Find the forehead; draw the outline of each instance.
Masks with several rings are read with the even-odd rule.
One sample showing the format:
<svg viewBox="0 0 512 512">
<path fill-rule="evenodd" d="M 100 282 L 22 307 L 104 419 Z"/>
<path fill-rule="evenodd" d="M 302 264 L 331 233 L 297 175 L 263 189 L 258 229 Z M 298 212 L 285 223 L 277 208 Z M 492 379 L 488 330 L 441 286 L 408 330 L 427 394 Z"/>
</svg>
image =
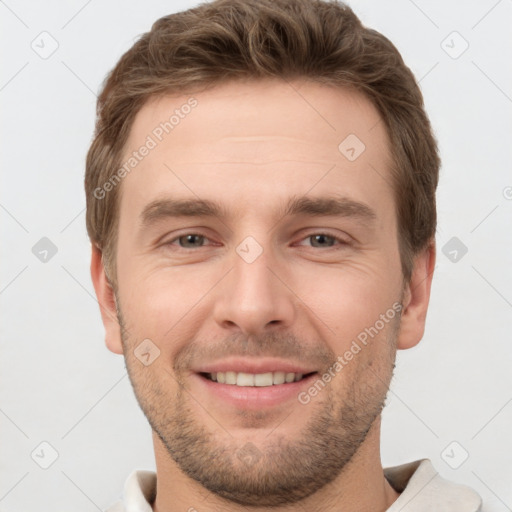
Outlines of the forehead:
<svg viewBox="0 0 512 512">
<path fill-rule="evenodd" d="M 162 196 L 215 198 L 221 201 L 231 197 L 238 200 L 239 208 L 248 197 L 254 198 L 254 207 L 263 199 L 272 201 L 271 192 L 280 197 L 287 195 L 303 195 L 308 191 L 335 191 L 354 198 L 365 189 L 370 201 L 382 194 L 382 188 L 391 196 L 389 172 L 390 154 L 387 133 L 377 110 L 365 96 L 353 90 L 304 81 L 269 80 L 256 82 L 229 82 L 194 94 L 151 98 L 135 116 L 122 160 L 133 163 L 122 182 L 121 213 L 130 203 L 130 210 L 141 212 L 148 203 Z"/>
<path fill-rule="evenodd" d="M 228 82 L 194 94 L 150 98 L 135 116 L 125 150 L 136 148 L 149 135 L 160 145 L 179 147 L 196 146 L 200 143 L 242 142 L 241 137 L 255 137 L 244 142 L 257 142 L 257 136 L 274 137 L 284 144 L 286 137 L 302 140 L 308 146 L 320 142 L 330 145 L 335 154 L 339 152 L 338 144 L 348 135 L 352 134 L 371 143 L 369 150 L 375 149 L 387 152 L 387 136 L 380 115 L 367 97 L 353 89 L 323 85 L 309 81 L 262 80 L 258 81 L 236 81 Z"/>
</svg>

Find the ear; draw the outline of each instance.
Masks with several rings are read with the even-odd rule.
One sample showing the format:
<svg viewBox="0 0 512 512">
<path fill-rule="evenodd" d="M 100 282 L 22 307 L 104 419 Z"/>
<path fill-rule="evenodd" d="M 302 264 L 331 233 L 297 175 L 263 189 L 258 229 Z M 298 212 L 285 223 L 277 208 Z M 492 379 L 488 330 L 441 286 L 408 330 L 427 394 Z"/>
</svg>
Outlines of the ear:
<svg viewBox="0 0 512 512">
<path fill-rule="evenodd" d="M 90 267 L 92 279 L 100 309 L 102 319 L 105 330 L 105 340 L 107 348 L 114 353 L 119 354 L 123 354 L 123 350 L 121 338 L 121 331 L 117 315 L 116 301 L 114 291 L 106 275 L 102 258 L 102 251 L 92 243 L 91 267 Z"/>
<path fill-rule="evenodd" d="M 416 345 L 423 337 L 433 275 L 436 257 L 436 251 L 435 240 L 432 240 L 426 249 L 425 249 L 415 257 L 413 269 L 410 282 L 406 284 L 404 291 L 403 306 L 400 330 L 397 343 L 397 349 L 407 349 Z"/>
</svg>

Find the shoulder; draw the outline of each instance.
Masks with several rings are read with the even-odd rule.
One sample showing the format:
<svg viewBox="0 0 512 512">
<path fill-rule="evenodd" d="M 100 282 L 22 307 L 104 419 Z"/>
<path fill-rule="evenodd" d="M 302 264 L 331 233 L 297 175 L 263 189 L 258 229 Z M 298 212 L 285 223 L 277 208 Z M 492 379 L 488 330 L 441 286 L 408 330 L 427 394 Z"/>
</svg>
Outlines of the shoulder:
<svg viewBox="0 0 512 512">
<path fill-rule="evenodd" d="M 156 495 L 156 473 L 153 471 L 139 469 L 131 472 L 125 482 L 123 492 L 123 498 L 110 506 L 105 512 L 127 512 L 127 510 L 136 510 L 142 512 L 152 512 L 152 503 Z"/>
<path fill-rule="evenodd" d="M 429 459 L 423 459 L 384 469 L 384 473 L 386 478 L 396 491 L 401 493 L 398 498 L 386 512 L 417 512 L 430 511 L 434 507 L 442 507 L 443 512 L 482 512 L 482 499 L 474 490 L 465 485 L 449 481 L 442 477 L 434 467 Z"/>
<path fill-rule="evenodd" d="M 125 512 L 125 509 L 123 504 L 121 500 L 118 501 L 105 510 L 104 512 Z"/>
</svg>

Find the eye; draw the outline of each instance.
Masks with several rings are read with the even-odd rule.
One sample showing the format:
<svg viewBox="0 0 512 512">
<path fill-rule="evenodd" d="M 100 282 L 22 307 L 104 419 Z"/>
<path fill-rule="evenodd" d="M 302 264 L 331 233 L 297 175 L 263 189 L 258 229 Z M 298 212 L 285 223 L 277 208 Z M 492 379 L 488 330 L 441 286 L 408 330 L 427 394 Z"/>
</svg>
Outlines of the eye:
<svg viewBox="0 0 512 512">
<path fill-rule="evenodd" d="M 206 236 L 199 233 L 186 233 L 170 240 L 163 245 L 176 247 L 179 249 L 190 249 L 205 247 L 205 241 L 210 241 Z M 307 240 L 311 241 L 311 247 L 318 248 L 334 248 L 337 246 L 344 246 L 349 245 L 348 241 L 342 238 L 326 233 L 313 233 L 302 239 L 302 241 Z"/>
<path fill-rule="evenodd" d="M 202 247 L 205 240 L 208 240 L 208 238 L 198 233 L 186 233 L 188 234 L 181 235 L 175 238 L 164 244 L 165 245 L 175 245 L 175 242 L 178 242 L 178 247 L 185 249 Z"/>
<path fill-rule="evenodd" d="M 348 245 L 348 242 L 342 238 L 326 233 L 316 233 L 308 235 L 304 240 L 311 240 L 312 242 L 311 246 L 317 248 L 331 248 L 335 246 L 337 241 L 340 246 Z"/>
</svg>

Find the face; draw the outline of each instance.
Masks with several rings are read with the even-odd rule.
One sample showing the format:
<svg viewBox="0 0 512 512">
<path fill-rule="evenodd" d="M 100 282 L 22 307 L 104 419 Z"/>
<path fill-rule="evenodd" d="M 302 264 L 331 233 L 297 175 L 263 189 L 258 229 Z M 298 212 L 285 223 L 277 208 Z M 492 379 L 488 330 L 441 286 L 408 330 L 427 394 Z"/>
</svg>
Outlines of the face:
<svg viewBox="0 0 512 512">
<path fill-rule="evenodd" d="M 122 330 L 106 329 L 110 350 L 124 353 L 135 395 L 167 455 L 184 473 L 218 495 L 241 504 L 273 505 L 301 500 L 336 478 L 362 445 L 369 430 L 380 416 L 393 370 L 404 298 L 393 193 L 391 188 L 389 142 L 375 107 L 357 92 L 304 82 L 228 83 L 194 95 L 151 100 L 136 116 L 125 152 L 125 161 L 143 145 L 153 146 L 121 182 L 116 301 Z M 174 112 L 176 119 L 168 134 L 161 126 Z"/>
</svg>

